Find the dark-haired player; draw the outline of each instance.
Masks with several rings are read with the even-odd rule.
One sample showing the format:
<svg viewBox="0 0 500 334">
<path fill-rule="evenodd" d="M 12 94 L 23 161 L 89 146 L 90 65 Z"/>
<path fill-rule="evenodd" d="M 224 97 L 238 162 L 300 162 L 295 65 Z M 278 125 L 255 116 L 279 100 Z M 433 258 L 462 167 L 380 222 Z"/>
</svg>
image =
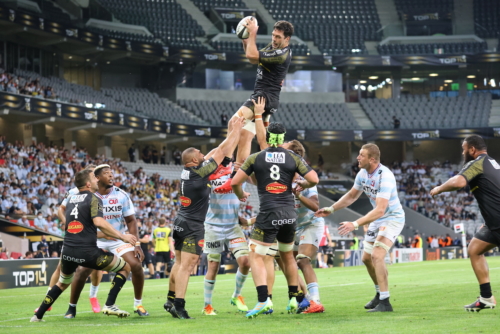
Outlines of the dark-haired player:
<svg viewBox="0 0 500 334">
<path fill-rule="evenodd" d="M 115 315 L 119 317 L 128 317 L 129 313 L 120 309 L 115 305 L 116 297 L 123 286 L 130 271 L 130 266 L 121 258 L 96 247 L 98 226 L 105 235 L 121 240 L 125 243 L 134 244 L 137 240 L 136 236 L 122 234 L 116 230 L 103 218 L 102 201 L 92 193 L 97 190 L 97 182 L 91 170 L 83 170 L 75 175 L 75 184 L 80 192 L 69 197 L 66 214 L 66 232 L 61 257 L 61 271 L 58 283 L 50 289 L 30 322 L 40 322 L 47 311 L 66 288 L 70 285 L 76 270 L 80 265 L 91 269 L 112 271 L 116 273 L 108 297 L 105 307 L 108 311 L 107 315 Z"/>
<path fill-rule="evenodd" d="M 144 255 L 139 240 L 134 206 L 127 193 L 121 189 L 114 186 L 114 179 L 113 172 L 109 165 L 104 164 L 97 166 L 94 170 L 94 174 L 98 181 L 98 189 L 95 195 L 101 199 L 103 203 L 104 218 L 117 230 L 123 233 L 127 230 L 131 234 L 137 238 L 137 243 L 133 245 L 117 240 L 105 238 L 105 235 L 98 233 L 97 246 L 102 249 L 121 257 L 130 265 L 132 274 L 132 281 L 134 288 L 134 312 L 141 316 L 148 316 L 149 314 L 142 304 L 142 296 L 144 284 L 144 272 L 142 266 L 142 262 Z M 87 278 L 92 273 L 90 269 L 83 267 L 77 270 L 72 288 L 69 308 L 66 314 L 65 318 L 74 318 L 76 314 L 76 305 Z M 91 290 L 91 297 L 96 297 L 99 285 L 95 286 L 92 283 Z M 102 311 L 106 315 L 108 311 L 105 307 Z M 100 279 L 96 282 L 100 283 Z"/>
<path fill-rule="evenodd" d="M 281 123 L 271 123 L 267 130 L 267 142 L 270 147 L 258 153 L 249 156 L 232 181 L 232 187 L 237 197 L 242 201 L 246 201 L 248 194 L 243 191 L 241 186 L 251 174 L 255 173 L 260 203 L 260 211 L 256 219 L 255 226 L 250 237 L 250 254 L 249 258 L 254 282 L 258 293 L 258 304 L 246 314 L 249 319 L 267 311 L 273 307 L 272 302 L 268 297 L 267 274 L 265 259 L 273 242 L 277 239 L 279 252 L 285 267 L 284 273 L 287 279 L 289 302 L 287 309 L 289 313 L 296 313 L 299 304 L 304 297 L 298 290 L 298 275 L 297 266 L 293 254 L 293 247 L 297 222 L 297 215 L 294 198 L 292 191 L 292 184 L 296 172 L 305 179 L 297 182 L 303 189 L 315 186 L 318 182 L 318 177 L 315 171 L 310 168 L 301 157 L 283 147 L 286 129 Z"/>
<path fill-rule="evenodd" d="M 464 306 L 466 311 L 479 311 L 486 308 L 493 309 L 497 305 L 491 289 L 488 265 L 484 255 L 488 251 L 500 245 L 500 166 L 497 161 L 487 154 L 487 147 L 483 138 L 477 135 L 470 135 L 464 139 L 462 146 L 465 165 L 459 174 L 453 177 L 441 185 L 431 190 L 430 195 L 434 196 L 444 192 L 455 191 L 468 186 L 478 203 L 480 211 L 485 221 L 485 225 L 477 232 L 468 247 L 468 254 L 480 287 L 480 296 L 475 302 Z"/>
<path fill-rule="evenodd" d="M 279 106 L 279 100 L 282 84 L 286 76 L 292 57 L 292 53 L 289 44 L 294 31 L 294 27 L 290 22 L 284 21 L 279 21 L 275 23 L 272 35 L 272 42 L 259 51 L 256 45 L 256 39 L 258 28 L 255 20 L 247 20 L 247 27 L 249 34 L 248 39 L 243 40 L 243 47 L 247 59 L 253 64 L 258 64 L 256 82 L 255 80 L 254 92 L 248 100 L 244 103 L 233 117 L 244 117 L 246 120 L 246 124 L 239 140 L 235 167 L 232 176 L 236 174 L 237 170 L 250 154 L 251 148 L 251 143 L 256 133 L 254 120 L 256 120 L 254 113 L 254 106 L 253 101 L 261 97 L 265 97 L 265 108 L 262 116 L 265 127 L 268 126 L 271 115 L 277 111 Z M 231 192 L 231 178 L 225 183 L 214 191 L 221 193 L 226 193 Z"/>
</svg>

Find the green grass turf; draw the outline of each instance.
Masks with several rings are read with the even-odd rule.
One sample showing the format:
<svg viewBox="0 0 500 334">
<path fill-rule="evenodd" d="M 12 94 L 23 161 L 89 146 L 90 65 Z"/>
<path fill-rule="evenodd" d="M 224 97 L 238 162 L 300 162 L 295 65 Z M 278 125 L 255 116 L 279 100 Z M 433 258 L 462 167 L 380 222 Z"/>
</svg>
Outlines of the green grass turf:
<svg viewBox="0 0 500 334">
<path fill-rule="evenodd" d="M 152 316 L 141 318 L 134 314 L 130 318 L 120 319 L 90 312 L 90 305 L 87 298 L 89 286 L 85 288 L 79 304 L 77 318 L 69 320 L 62 317 L 68 306 L 69 290 L 62 294 L 53 307 L 52 311 L 46 314 L 44 323 L 30 323 L 29 319 L 43 298 L 46 287 L 6 289 L 0 291 L 0 333 L 190 333 L 333 333 L 498 333 L 500 321 L 498 310 L 484 310 L 479 313 L 466 313 L 462 306 L 473 302 L 480 292 L 468 260 L 434 261 L 389 266 L 391 301 L 394 308 L 394 313 L 367 313 L 362 306 L 374 296 L 374 289 L 364 267 L 317 269 L 321 298 L 326 310 L 323 314 L 286 315 L 287 295 L 286 281 L 279 271 L 273 295 L 275 314 L 268 316 L 262 315 L 250 321 L 228 303 L 234 286 L 234 275 L 222 275 L 218 277 L 214 293 L 214 308 L 219 311 L 217 316 L 202 316 L 203 298 L 203 277 L 191 277 L 187 295 L 187 310 L 196 320 L 174 320 L 163 308 L 168 288 L 168 280 L 146 280 L 143 303 Z M 132 313 L 133 295 L 132 284 L 129 280 L 121 292 L 116 303 L 122 308 Z M 500 258 L 488 258 L 494 295 L 500 285 Z M 248 305 L 251 309 L 256 304 L 256 294 L 253 282 L 249 277 L 243 290 Z M 102 304 L 106 298 L 110 283 L 102 283 L 98 296 Z"/>
</svg>

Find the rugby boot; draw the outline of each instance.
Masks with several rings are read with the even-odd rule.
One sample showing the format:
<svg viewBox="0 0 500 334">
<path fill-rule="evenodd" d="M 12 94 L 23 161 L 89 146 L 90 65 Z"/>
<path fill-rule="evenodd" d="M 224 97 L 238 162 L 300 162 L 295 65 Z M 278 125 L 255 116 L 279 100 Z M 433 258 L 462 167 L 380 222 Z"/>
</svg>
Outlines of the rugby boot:
<svg viewBox="0 0 500 334">
<path fill-rule="evenodd" d="M 381 300 L 380 300 L 378 305 L 374 308 L 366 312 L 393 312 L 393 309 L 391 304 L 390 303 L 389 298 Z"/>
<path fill-rule="evenodd" d="M 257 317 L 259 315 L 264 313 L 273 307 L 271 300 L 269 298 L 265 301 L 267 302 L 260 303 L 262 302 L 258 302 L 255 307 L 251 310 L 247 312 L 246 317 L 249 319 Z"/>
<path fill-rule="evenodd" d="M 287 310 L 288 314 L 296 314 L 299 306 L 297 301 L 296 297 L 292 297 L 289 301 L 289 303 L 287 307 Z"/>
<path fill-rule="evenodd" d="M 149 314 L 142 305 L 138 305 L 140 306 L 134 307 L 134 313 L 136 313 L 140 316 L 149 316 Z"/>
<path fill-rule="evenodd" d="M 232 173 L 232 164 L 229 164 L 229 165 L 225 167 L 221 164 L 221 166 L 220 164 L 214 173 L 213 173 L 209 176 L 209 180 L 215 180 L 220 178 L 221 177 Z"/>
<path fill-rule="evenodd" d="M 30 322 L 43 322 L 46 320 L 40 319 L 38 319 L 36 315 L 32 315 L 34 316 L 30 319 Z"/>
<path fill-rule="evenodd" d="M 177 311 L 175 307 L 172 307 L 170 312 L 174 318 L 185 319 L 194 319 L 196 318 L 191 318 L 188 314 L 186 310 L 183 308 Z"/>
<path fill-rule="evenodd" d="M 302 302 L 298 305 L 297 313 L 304 313 L 310 306 L 310 302 L 306 299 L 308 298 L 304 298 Z"/>
<path fill-rule="evenodd" d="M 76 317 L 76 307 L 74 307 L 70 305 L 64 317 L 64 318 L 68 319 L 72 319 Z"/>
<path fill-rule="evenodd" d="M 226 194 L 232 192 L 233 190 L 231 186 L 232 178 L 228 178 L 224 184 L 214 189 L 214 192 L 218 194 Z"/>
<path fill-rule="evenodd" d="M 248 310 L 248 306 L 245 304 L 244 299 L 240 294 L 238 297 L 233 298 L 232 297 L 230 301 L 231 305 L 236 306 L 239 312 L 247 312 Z"/>
<path fill-rule="evenodd" d="M 269 304 L 270 302 L 269 309 L 262 314 L 267 315 L 268 315 L 273 313 L 274 309 L 272 308 L 274 307 L 271 299 L 269 298 L 268 297 Z"/>
<path fill-rule="evenodd" d="M 90 297 L 89 300 L 91 304 L 92 308 L 92 311 L 95 313 L 100 313 L 101 309 L 99 302 L 97 298 L 98 297 Z"/>
<path fill-rule="evenodd" d="M 39 308 L 36 308 L 34 311 L 35 314 L 37 312 Z M 52 310 L 52 306 L 50 308 L 49 306 L 49 310 L 48 308 L 47 311 L 51 311 Z"/>
<path fill-rule="evenodd" d="M 217 314 L 214 308 L 209 304 L 210 305 L 206 305 L 202 311 L 202 314 L 207 315 L 217 315 Z"/>
<path fill-rule="evenodd" d="M 169 300 L 167 300 L 167 301 L 164 305 L 164 309 L 171 314 L 174 318 L 178 318 L 177 314 L 171 311 L 174 307 L 173 302 Z"/>
<path fill-rule="evenodd" d="M 105 305 L 103 308 L 102 313 L 108 315 L 114 315 L 121 318 L 124 317 L 129 317 L 130 315 L 130 313 L 119 309 L 118 306 L 114 305 L 109 306 Z"/>
<path fill-rule="evenodd" d="M 479 296 L 477 300 L 474 303 L 467 305 L 464 306 L 465 310 L 469 312 L 478 312 L 482 310 L 483 309 L 489 308 L 490 309 L 494 309 L 496 305 L 496 301 L 494 297 L 486 298 Z"/>
<path fill-rule="evenodd" d="M 306 314 L 315 313 L 323 313 L 324 311 L 324 307 L 321 303 L 317 303 L 311 299 L 309 308 L 302 312 L 302 313 Z"/>
<path fill-rule="evenodd" d="M 376 293 L 375 297 L 363 307 L 366 309 L 372 309 L 376 307 L 380 302 L 380 294 L 378 293 Z"/>
</svg>

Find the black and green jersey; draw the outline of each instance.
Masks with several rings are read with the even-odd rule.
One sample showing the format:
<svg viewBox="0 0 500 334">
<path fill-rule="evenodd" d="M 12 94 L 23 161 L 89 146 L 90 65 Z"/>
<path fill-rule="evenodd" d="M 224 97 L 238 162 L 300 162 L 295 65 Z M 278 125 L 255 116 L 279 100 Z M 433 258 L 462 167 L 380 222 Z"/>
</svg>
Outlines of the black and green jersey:
<svg viewBox="0 0 500 334">
<path fill-rule="evenodd" d="M 96 247 L 97 243 L 97 228 L 92 220 L 97 217 L 103 217 L 103 207 L 102 200 L 89 191 L 83 191 L 76 194 L 70 195 L 68 198 L 65 214 L 66 218 L 64 245 L 72 247 L 82 247 L 91 246 Z"/>
<path fill-rule="evenodd" d="M 279 98 L 283 80 L 285 79 L 291 61 L 292 53 L 289 45 L 280 49 L 272 49 L 272 42 L 264 48 L 259 51 L 259 64 L 257 70 L 257 75 L 254 90 L 255 92 L 262 91 Z"/>
<path fill-rule="evenodd" d="M 181 207 L 178 213 L 178 215 L 189 221 L 196 221 L 204 223 L 209 203 L 210 191 L 209 176 L 217 169 L 218 165 L 216 161 L 212 158 L 203 162 L 200 165 L 192 167 L 184 167 L 181 176 L 181 182 L 180 197 Z"/>
<path fill-rule="evenodd" d="M 467 181 L 471 191 L 478 203 L 480 211 L 485 221 L 487 227 L 492 231 L 500 229 L 500 165 L 492 158 L 485 154 L 483 154 L 478 156 L 475 160 L 468 162 L 463 168 L 459 174 L 463 176 Z"/>
<path fill-rule="evenodd" d="M 290 151 L 280 147 L 277 148 L 271 147 L 249 156 L 241 168 L 248 176 L 254 173 L 257 180 L 257 184 L 261 211 L 263 211 L 287 206 L 294 208 L 295 203 L 292 191 L 292 185 L 295 173 L 297 173 L 303 176 L 313 169 L 298 155 Z"/>
</svg>

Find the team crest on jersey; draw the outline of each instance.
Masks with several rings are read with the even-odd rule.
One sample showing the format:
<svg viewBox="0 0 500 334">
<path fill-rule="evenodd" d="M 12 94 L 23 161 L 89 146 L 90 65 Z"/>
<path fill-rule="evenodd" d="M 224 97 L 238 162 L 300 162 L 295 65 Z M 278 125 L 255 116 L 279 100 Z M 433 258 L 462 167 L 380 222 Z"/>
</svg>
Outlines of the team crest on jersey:
<svg viewBox="0 0 500 334">
<path fill-rule="evenodd" d="M 77 221 L 73 221 L 68 224 L 67 232 L 74 234 L 80 233 L 84 229 L 83 224 Z"/>
<path fill-rule="evenodd" d="M 187 207 L 191 205 L 191 199 L 183 196 L 182 196 L 180 198 L 181 205 L 185 207 Z"/>
<path fill-rule="evenodd" d="M 283 152 L 267 152 L 265 157 L 265 161 L 271 163 L 285 164 L 285 153 Z"/>
<path fill-rule="evenodd" d="M 273 182 L 275 183 L 268 184 L 266 187 L 266 191 L 270 193 L 277 194 L 287 191 L 288 187 L 285 185 L 281 184 L 277 182 Z"/>
<path fill-rule="evenodd" d="M 190 171 L 188 170 L 183 170 L 181 174 L 181 179 L 185 180 L 189 180 L 190 178 Z"/>
<path fill-rule="evenodd" d="M 198 241 L 198 246 L 202 248 L 204 247 L 204 239 Z"/>
</svg>

